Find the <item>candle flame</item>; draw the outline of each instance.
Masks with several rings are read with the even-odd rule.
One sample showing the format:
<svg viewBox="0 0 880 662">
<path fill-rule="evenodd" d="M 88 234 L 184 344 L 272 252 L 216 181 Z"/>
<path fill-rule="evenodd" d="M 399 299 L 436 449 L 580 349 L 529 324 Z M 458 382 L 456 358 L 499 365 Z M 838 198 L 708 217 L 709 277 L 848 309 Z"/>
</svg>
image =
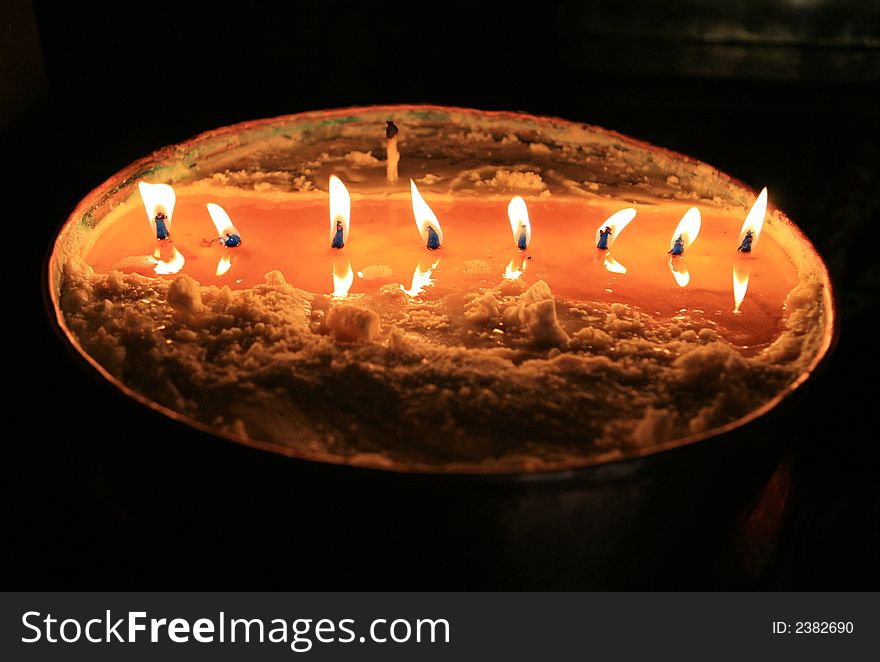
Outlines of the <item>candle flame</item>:
<svg viewBox="0 0 880 662">
<path fill-rule="evenodd" d="M 438 259 L 429 268 L 424 269 L 421 262 L 417 265 L 414 271 L 411 285 L 409 289 L 404 288 L 404 286 L 400 285 L 401 290 L 409 296 L 414 298 L 423 293 L 425 288 L 433 284 L 434 280 L 431 276 L 433 271 L 440 264 Z"/>
<path fill-rule="evenodd" d="M 609 255 L 605 255 L 604 264 L 605 269 L 612 273 L 621 274 L 627 274 L 627 268 Z"/>
<path fill-rule="evenodd" d="M 741 265 L 735 264 L 733 267 L 733 288 L 735 304 L 734 313 L 739 314 L 741 305 L 745 297 L 748 288 L 750 275 L 748 265 Z"/>
<path fill-rule="evenodd" d="M 350 260 L 345 260 L 344 267 L 342 262 L 337 263 L 334 259 L 332 274 L 334 290 L 332 296 L 335 298 L 343 298 L 347 296 L 353 284 L 354 278 L 354 274 L 352 269 Z"/>
<path fill-rule="evenodd" d="M 523 258 L 520 265 L 517 267 L 514 259 L 511 259 L 505 269 L 505 272 L 503 278 L 507 280 L 515 280 L 520 278 L 526 270 L 528 261 L 527 258 Z"/>
<path fill-rule="evenodd" d="M 531 226 L 525 201 L 521 196 L 515 196 L 509 203 L 507 212 L 513 234 L 514 242 L 521 250 L 527 249 L 530 243 L 531 237 Z"/>
<path fill-rule="evenodd" d="M 439 222 L 433 211 L 423 198 L 414 182 L 411 178 L 411 190 L 412 206 L 415 222 L 424 242 L 428 245 L 429 237 L 428 227 L 432 227 L 437 236 L 439 245 L 442 245 L 443 239 L 443 233 Z"/>
<path fill-rule="evenodd" d="M 216 274 L 218 277 L 226 274 L 230 269 L 232 265 L 232 259 L 230 255 L 224 255 L 219 259 L 216 269 Z"/>
<path fill-rule="evenodd" d="M 157 262 L 154 268 L 154 272 L 159 275 L 168 275 L 178 273 L 184 266 L 185 260 L 182 254 L 178 251 L 176 247 L 171 247 L 170 254 L 158 246 L 154 252 L 154 260 Z"/>
<path fill-rule="evenodd" d="M 214 203 L 207 203 L 206 207 L 218 233 L 218 237 L 223 240 L 230 235 L 234 235 L 240 237 L 240 232 L 234 226 L 228 214 L 223 207 Z"/>
<path fill-rule="evenodd" d="M 156 216 L 161 213 L 165 215 L 165 225 L 168 230 L 170 228 L 173 212 L 176 200 L 176 196 L 174 190 L 170 185 L 164 184 L 152 184 L 142 181 L 138 183 L 138 187 L 153 234 L 156 235 Z"/>
<path fill-rule="evenodd" d="M 739 238 L 739 245 L 742 246 L 742 243 L 748 231 L 752 233 L 751 244 L 751 249 L 755 248 L 758 242 L 764 222 L 766 214 L 768 195 L 768 191 L 765 186 L 757 197 L 744 221 Z"/>
<path fill-rule="evenodd" d="M 679 287 L 684 288 L 690 283 L 690 275 L 688 270 L 682 261 L 671 258 L 669 260 L 669 269 Z"/>
<path fill-rule="evenodd" d="M 350 216 L 351 204 L 350 195 L 347 189 L 341 180 L 333 174 L 329 180 L 329 194 L 330 236 L 333 247 L 342 248 L 334 243 L 334 239 L 341 226 L 342 234 L 341 241 L 344 246 L 348 241 L 350 225 Z"/>
<path fill-rule="evenodd" d="M 700 231 L 701 225 L 701 215 L 699 209 L 695 207 L 691 207 L 683 216 L 675 230 L 670 241 L 670 251 L 674 246 L 676 241 L 680 236 L 683 240 L 683 248 L 689 247 L 695 240 Z"/>
<path fill-rule="evenodd" d="M 600 240 L 600 233 L 607 228 L 611 228 L 611 233 L 608 238 L 606 247 L 610 248 L 619 235 L 636 216 L 637 210 L 633 208 L 624 208 L 614 213 L 598 226 L 596 231 L 595 244 L 598 245 Z"/>
</svg>

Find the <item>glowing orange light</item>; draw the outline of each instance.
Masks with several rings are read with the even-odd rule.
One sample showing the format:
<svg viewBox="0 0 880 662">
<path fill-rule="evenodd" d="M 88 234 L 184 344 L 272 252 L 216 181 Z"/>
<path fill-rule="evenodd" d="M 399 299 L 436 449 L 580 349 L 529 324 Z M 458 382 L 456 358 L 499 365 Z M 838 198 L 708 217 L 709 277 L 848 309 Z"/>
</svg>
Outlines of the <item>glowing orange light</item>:
<svg viewBox="0 0 880 662">
<path fill-rule="evenodd" d="M 739 314 L 741 305 L 745 297 L 748 288 L 750 275 L 748 265 L 735 264 L 733 267 L 733 288 L 735 304 L 734 313 Z"/>
<path fill-rule="evenodd" d="M 353 284 L 354 278 L 354 274 L 351 265 L 350 260 L 338 261 L 334 260 L 332 274 L 334 290 L 332 296 L 335 298 L 343 298 L 347 296 Z"/>
<path fill-rule="evenodd" d="M 404 286 L 400 285 L 401 290 L 410 297 L 416 297 L 424 292 L 425 288 L 433 284 L 432 272 L 440 264 L 438 259 L 429 268 L 425 269 L 420 261 L 413 273 L 412 283 L 409 289 L 404 288 Z"/>
<path fill-rule="evenodd" d="M 690 275 L 688 270 L 682 261 L 671 258 L 669 260 L 669 268 L 678 286 L 684 288 L 690 283 Z"/>
<path fill-rule="evenodd" d="M 604 265 L 605 269 L 612 273 L 621 274 L 627 274 L 627 268 L 612 257 L 610 255 L 606 255 L 604 259 Z"/>
<path fill-rule="evenodd" d="M 217 277 L 225 275 L 231 268 L 232 264 L 231 255 L 224 255 L 219 259 L 216 269 L 216 273 Z"/>
<path fill-rule="evenodd" d="M 182 254 L 178 251 L 176 247 L 171 247 L 170 251 L 170 255 L 164 250 L 157 247 L 154 252 L 153 260 L 155 261 L 154 272 L 159 275 L 166 275 L 178 273 L 184 266 L 185 260 Z"/>
<path fill-rule="evenodd" d="M 528 261 L 525 257 L 521 262 L 519 266 L 517 266 L 514 259 L 511 259 L 505 269 L 505 272 L 502 278 L 509 280 L 515 280 L 520 278 L 526 270 Z"/>
</svg>

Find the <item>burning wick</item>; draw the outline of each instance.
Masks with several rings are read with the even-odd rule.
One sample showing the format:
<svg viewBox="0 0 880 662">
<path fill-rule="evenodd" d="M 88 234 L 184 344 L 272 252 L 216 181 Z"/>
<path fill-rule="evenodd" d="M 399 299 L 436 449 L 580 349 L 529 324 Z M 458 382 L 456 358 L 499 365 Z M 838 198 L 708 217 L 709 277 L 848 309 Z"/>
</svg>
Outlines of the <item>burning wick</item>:
<svg viewBox="0 0 880 662">
<path fill-rule="evenodd" d="M 701 216 L 698 208 L 692 206 L 682 217 L 672 236 L 671 247 L 668 254 L 674 257 L 680 257 L 684 255 L 685 249 L 693 243 L 700 231 L 701 225 Z"/>
<path fill-rule="evenodd" d="M 524 200 L 521 196 L 516 196 L 510 200 L 508 207 L 508 215 L 514 239 L 518 249 L 522 251 L 526 250 L 530 244 L 531 234 L 530 223 L 527 206 Z"/>
<path fill-rule="evenodd" d="M 148 220 L 157 240 L 162 241 L 170 238 L 170 228 L 176 197 L 174 190 L 169 184 L 152 184 L 142 181 L 137 184 L 146 211 Z"/>
<path fill-rule="evenodd" d="M 440 239 L 437 233 L 432 226 L 427 226 L 427 236 L 426 247 L 430 250 L 435 250 L 440 248 Z"/>
<path fill-rule="evenodd" d="M 397 145 L 398 140 L 397 135 L 399 130 L 392 120 L 387 120 L 386 133 L 386 155 L 387 161 L 386 170 L 387 180 L 392 183 L 398 179 L 398 164 L 400 157 Z"/>
<path fill-rule="evenodd" d="M 411 194 L 414 219 L 423 239 L 426 243 L 426 247 L 430 250 L 435 250 L 440 248 L 443 240 L 443 235 L 441 226 L 434 212 L 422 197 L 414 181 L 411 178 Z"/>
<path fill-rule="evenodd" d="M 241 243 L 241 237 L 237 234 L 227 232 L 224 237 L 221 237 L 220 240 L 227 248 L 231 248 L 238 247 Z"/>
<path fill-rule="evenodd" d="M 158 240 L 164 240 L 171 236 L 166 224 L 167 218 L 165 213 L 160 211 L 156 215 L 154 219 L 156 230 L 156 235 Z"/>
<path fill-rule="evenodd" d="M 342 222 L 338 219 L 336 222 L 336 231 L 332 240 L 331 245 L 332 248 L 340 249 L 344 247 L 344 241 L 343 236 L 344 230 Z"/>
<path fill-rule="evenodd" d="M 758 195 L 743 224 L 740 236 L 740 244 L 737 249 L 740 253 L 749 254 L 756 247 L 764 221 L 766 213 L 768 192 L 766 186 Z"/>
<path fill-rule="evenodd" d="M 215 203 L 207 203 L 206 207 L 218 234 L 218 241 L 224 246 L 228 248 L 235 248 L 241 245 L 242 241 L 240 233 L 234 226 L 227 212 L 219 205 Z"/>
<path fill-rule="evenodd" d="M 637 214 L 636 208 L 624 208 L 614 213 L 609 217 L 597 228 L 596 235 L 596 245 L 599 250 L 610 250 L 616 239 L 620 234 L 633 220 Z"/>
<path fill-rule="evenodd" d="M 329 182 L 329 189 L 330 199 L 329 204 L 331 236 L 331 248 L 342 249 L 347 242 L 350 224 L 350 214 L 351 204 L 350 195 L 346 187 L 338 177 L 331 175 Z"/>
</svg>

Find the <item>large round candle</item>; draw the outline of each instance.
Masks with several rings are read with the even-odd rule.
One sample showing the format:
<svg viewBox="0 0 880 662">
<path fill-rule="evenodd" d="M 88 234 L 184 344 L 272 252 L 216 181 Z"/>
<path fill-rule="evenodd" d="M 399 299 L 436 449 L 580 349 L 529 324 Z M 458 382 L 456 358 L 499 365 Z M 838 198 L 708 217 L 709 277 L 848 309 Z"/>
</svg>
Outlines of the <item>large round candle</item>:
<svg viewBox="0 0 880 662">
<path fill-rule="evenodd" d="M 767 200 L 701 163 L 593 127 L 522 115 L 427 107 L 388 107 L 313 113 L 219 129 L 135 164 L 84 200 L 58 238 L 52 276 L 60 321 L 82 353 L 126 391 L 184 419 L 227 436 L 302 457 L 367 465 L 438 470 L 499 471 L 570 466 L 652 451 L 699 439 L 750 418 L 771 406 L 803 380 L 828 348 L 832 328 L 829 278 L 808 240 Z M 157 236 L 154 203 L 140 196 L 136 183 L 174 185 L 166 239 Z M 385 154 L 387 119 L 400 128 L 394 144 L 399 178 L 391 182 Z M 419 226 L 420 207 L 436 218 L 436 229 Z"/>
</svg>

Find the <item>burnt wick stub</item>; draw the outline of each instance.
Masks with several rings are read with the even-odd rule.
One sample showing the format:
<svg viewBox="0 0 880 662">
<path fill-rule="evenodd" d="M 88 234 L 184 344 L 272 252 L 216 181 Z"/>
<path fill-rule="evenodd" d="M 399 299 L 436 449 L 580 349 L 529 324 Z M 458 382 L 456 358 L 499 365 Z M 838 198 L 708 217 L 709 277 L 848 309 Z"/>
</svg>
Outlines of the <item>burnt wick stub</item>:
<svg viewBox="0 0 880 662">
<path fill-rule="evenodd" d="M 609 249 L 608 242 L 610 237 L 612 233 L 612 229 L 606 226 L 603 230 L 600 230 L 599 235 L 599 239 L 597 244 L 597 248 L 605 250 Z"/>
<path fill-rule="evenodd" d="M 170 237 L 170 233 L 167 227 L 167 216 L 162 212 L 158 212 L 154 218 L 156 230 L 156 236 L 158 240 L 164 240 Z"/>
<path fill-rule="evenodd" d="M 394 137 L 398 134 L 399 130 L 398 128 L 392 120 L 386 120 L 386 138 L 390 139 Z"/>
<path fill-rule="evenodd" d="M 432 226 L 428 226 L 427 231 L 427 238 L 426 247 L 430 250 L 435 250 L 440 248 L 440 240 L 439 236 Z"/>
<path fill-rule="evenodd" d="M 750 230 L 748 230 L 745 235 L 740 245 L 737 250 L 742 253 L 750 253 L 752 249 L 752 245 L 754 237 L 754 233 Z"/>
<path fill-rule="evenodd" d="M 344 229 L 343 224 L 339 221 L 337 221 L 336 226 L 336 231 L 332 239 L 331 243 L 331 247 L 335 249 L 340 249 L 344 247 Z"/>
<path fill-rule="evenodd" d="M 240 246 L 241 242 L 241 237 L 237 234 L 228 233 L 223 237 L 221 238 L 221 242 L 228 248 L 234 248 Z"/>
<path fill-rule="evenodd" d="M 684 254 L 685 244 L 684 239 L 681 234 L 679 237 L 675 239 L 673 246 L 668 253 L 673 256 L 681 256 Z"/>
</svg>

